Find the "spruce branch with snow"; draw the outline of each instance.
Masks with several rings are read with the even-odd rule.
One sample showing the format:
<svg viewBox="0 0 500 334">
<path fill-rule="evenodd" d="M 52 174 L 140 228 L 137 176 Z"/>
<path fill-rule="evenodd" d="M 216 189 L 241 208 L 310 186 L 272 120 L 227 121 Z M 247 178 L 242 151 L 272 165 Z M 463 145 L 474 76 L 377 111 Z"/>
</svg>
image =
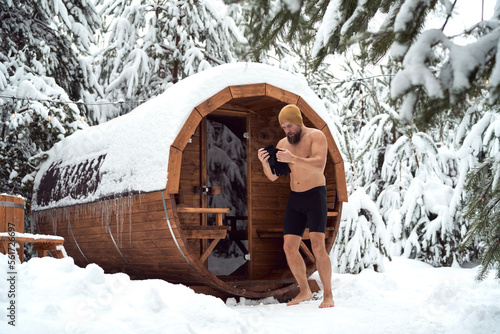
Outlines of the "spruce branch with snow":
<svg viewBox="0 0 500 334">
<path fill-rule="evenodd" d="M 388 54 L 402 66 L 396 76 L 392 85 L 391 95 L 392 99 L 402 99 L 403 103 L 399 113 L 404 121 L 415 121 L 421 127 L 432 120 L 435 115 L 453 108 L 458 113 L 463 110 L 468 98 L 476 98 L 481 92 L 481 88 L 486 88 L 489 93 L 489 103 L 494 104 L 500 97 L 500 65 L 497 49 L 500 38 L 500 1 L 496 7 L 493 15 L 489 20 L 479 21 L 459 35 L 448 36 L 444 32 L 450 18 L 455 15 L 454 8 L 456 3 L 448 0 L 376 0 L 354 1 L 337 0 L 320 2 L 304 0 L 284 2 L 263 21 L 267 38 L 258 37 L 263 45 L 269 45 L 281 37 L 285 37 L 290 43 L 295 32 L 299 32 L 305 27 L 315 29 L 314 63 L 315 68 L 322 63 L 328 55 L 343 54 L 350 46 L 357 45 L 362 50 L 357 57 L 372 63 L 377 63 Z M 425 24 L 429 19 L 442 21 L 441 28 L 425 30 Z M 464 46 L 460 39 L 469 38 Z"/>
<path fill-rule="evenodd" d="M 469 122 L 470 131 L 464 138 L 459 131 L 457 142 L 462 144 L 459 151 L 461 176 L 457 187 L 460 191 L 456 200 L 466 199 L 466 204 L 463 210 L 463 216 L 468 222 L 468 228 L 462 244 L 463 249 L 472 245 L 479 249 L 481 269 L 478 274 L 478 279 L 483 279 L 490 268 L 497 271 L 497 278 L 500 278 L 500 219 L 498 212 L 500 208 L 500 155 L 500 131 L 498 131 L 500 123 L 500 115 L 496 106 L 493 111 L 483 105 L 479 105 L 472 108 L 464 123 L 465 128 Z M 479 114 L 480 118 L 474 122 L 473 112 Z M 482 111 L 482 107 L 486 109 L 486 112 Z"/>
<path fill-rule="evenodd" d="M 500 280 L 500 153 L 495 156 L 489 158 L 468 174 L 466 186 L 467 191 L 471 193 L 470 199 L 464 214 L 465 218 L 470 220 L 471 226 L 466 238 L 463 243 L 463 247 L 470 245 L 478 238 L 481 242 L 481 254 L 480 258 L 481 262 L 481 266 L 477 278 L 483 281 L 490 269 L 496 270 L 496 278 Z"/>
<path fill-rule="evenodd" d="M 328 1 L 312 2 L 307 2 L 307 6 L 312 8 L 305 9 L 301 1 L 289 0 L 291 1 L 269 0 L 251 0 L 239 2 L 242 12 L 242 17 L 240 25 L 249 42 L 249 50 L 243 55 L 243 59 L 261 62 L 268 62 L 270 57 L 285 58 L 290 55 L 290 46 L 298 45 L 302 46 L 305 42 L 314 41 L 314 36 L 316 31 L 309 21 L 310 17 L 315 15 L 320 12 Z"/>
</svg>

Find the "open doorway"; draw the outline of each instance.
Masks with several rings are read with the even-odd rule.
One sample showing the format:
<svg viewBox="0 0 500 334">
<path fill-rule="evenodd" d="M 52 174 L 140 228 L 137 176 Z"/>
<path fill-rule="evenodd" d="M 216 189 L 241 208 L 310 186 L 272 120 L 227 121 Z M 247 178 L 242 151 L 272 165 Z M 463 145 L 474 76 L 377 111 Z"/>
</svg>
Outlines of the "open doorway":
<svg viewBox="0 0 500 334">
<path fill-rule="evenodd" d="M 211 193 L 207 194 L 207 208 L 230 208 L 230 213 L 225 215 L 223 224 L 232 227 L 225 240 L 220 241 L 208 258 L 208 269 L 218 276 L 248 276 L 248 216 L 247 163 L 247 118 L 243 117 L 224 115 L 208 115 L 206 119 L 206 183 L 208 187 L 220 187 L 220 192 Z M 207 225 L 215 225 L 215 217 L 209 215 L 207 219 Z"/>
</svg>

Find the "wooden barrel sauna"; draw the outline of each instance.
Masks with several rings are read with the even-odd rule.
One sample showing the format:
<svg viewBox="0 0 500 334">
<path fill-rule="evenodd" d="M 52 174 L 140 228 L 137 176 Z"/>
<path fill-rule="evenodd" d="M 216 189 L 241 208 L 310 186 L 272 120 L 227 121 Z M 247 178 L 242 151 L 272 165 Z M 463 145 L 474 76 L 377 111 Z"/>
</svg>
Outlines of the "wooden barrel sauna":
<svg viewBox="0 0 500 334">
<path fill-rule="evenodd" d="M 25 203 L 24 198 L 18 196 L 14 196 L 6 194 L 0 194 L 0 233 L 6 233 L 13 232 L 24 233 L 24 221 Z M 21 263 L 24 259 L 24 242 L 18 242 L 19 246 L 18 254 L 21 261 Z M 8 250 L 6 247 L 0 247 L 0 251 L 5 254 L 7 254 Z"/>
<path fill-rule="evenodd" d="M 343 161 L 330 130 L 333 124 L 320 100 L 303 80 L 289 73 L 267 65 L 251 63 L 238 63 L 219 66 L 184 79 L 130 113 L 103 124 L 78 131 L 57 144 L 50 150 L 35 179 L 32 213 L 38 232 L 63 236 L 67 253 L 80 267 L 95 262 L 108 273 L 125 272 L 135 279 L 157 278 L 190 286 L 196 291 L 221 296 L 244 296 L 249 298 L 280 297 L 297 288 L 286 262 L 282 246 L 282 218 L 289 191 L 289 177 L 281 177 L 273 183 L 266 179 L 256 150 L 285 137 L 277 121 L 277 114 L 285 104 L 294 103 L 302 110 L 305 124 L 322 130 L 328 139 L 328 153 L 326 171 L 329 213 L 327 232 L 327 251 L 331 250 L 338 230 L 343 202 L 348 201 Z M 302 249 L 309 276 L 316 270 L 306 230 Z"/>
</svg>

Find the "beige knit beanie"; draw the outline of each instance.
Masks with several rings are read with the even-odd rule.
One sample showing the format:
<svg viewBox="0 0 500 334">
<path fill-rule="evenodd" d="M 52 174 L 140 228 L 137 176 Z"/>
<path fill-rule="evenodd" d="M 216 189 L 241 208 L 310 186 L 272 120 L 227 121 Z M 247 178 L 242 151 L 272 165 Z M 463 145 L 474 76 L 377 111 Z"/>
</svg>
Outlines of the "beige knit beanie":
<svg viewBox="0 0 500 334">
<path fill-rule="evenodd" d="M 282 108 L 279 114 L 279 124 L 281 125 L 283 122 L 288 121 L 295 124 L 302 126 L 303 126 L 303 122 L 300 110 L 297 106 L 293 104 L 290 104 Z"/>
</svg>

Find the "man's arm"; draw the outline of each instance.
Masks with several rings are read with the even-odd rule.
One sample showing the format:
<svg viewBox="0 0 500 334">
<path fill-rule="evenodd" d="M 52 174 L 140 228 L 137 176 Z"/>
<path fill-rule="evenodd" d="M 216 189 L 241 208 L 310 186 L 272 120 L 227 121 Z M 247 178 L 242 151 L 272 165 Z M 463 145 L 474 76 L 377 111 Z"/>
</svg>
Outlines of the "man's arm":
<svg viewBox="0 0 500 334">
<path fill-rule="evenodd" d="M 312 139 L 311 152 L 311 156 L 306 158 L 297 156 L 291 153 L 289 150 L 280 148 L 280 150 L 277 154 L 277 160 L 281 162 L 285 162 L 294 164 L 300 167 L 313 170 L 324 170 L 326 162 L 327 151 L 328 147 L 325 135 L 320 130 L 311 133 Z"/>
<path fill-rule="evenodd" d="M 278 176 L 272 173 L 270 166 L 268 162 L 269 157 L 269 153 L 263 148 L 258 149 L 258 157 L 262 164 L 264 173 L 269 180 L 274 181 L 279 178 L 278 177 Z"/>
</svg>

